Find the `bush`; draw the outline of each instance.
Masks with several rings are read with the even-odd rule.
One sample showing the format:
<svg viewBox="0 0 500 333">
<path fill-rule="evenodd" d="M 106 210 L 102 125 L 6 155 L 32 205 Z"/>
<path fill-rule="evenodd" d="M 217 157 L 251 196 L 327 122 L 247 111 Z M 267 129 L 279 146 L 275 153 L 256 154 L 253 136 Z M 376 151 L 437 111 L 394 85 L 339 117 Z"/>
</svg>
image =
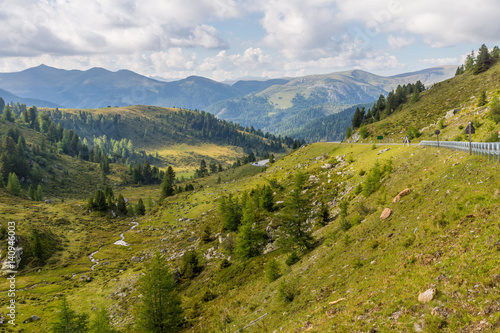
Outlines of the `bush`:
<svg viewBox="0 0 500 333">
<path fill-rule="evenodd" d="M 495 123 L 499 123 L 500 121 L 500 102 L 497 96 L 490 104 L 490 116 L 491 118 Z"/>
<path fill-rule="evenodd" d="M 286 260 L 286 262 L 285 260 L 286 265 L 291 266 L 293 265 L 300 260 L 300 258 L 297 254 L 296 252 L 292 252 Z"/>
<path fill-rule="evenodd" d="M 351 222 L 346 219 L 345 217 L 341 217 L 340 223 L 340 227 L 343 231 L 347 231 L 352 227 Z"/>
<path fill-rule="evenodd" d="M 218 268 L 220 269 L 218 270 L 222 270 L 229 267 L 230 265 L 231 267 L 231 264 L 225 257 L 220 263 Z"/>
<path fill-rule="evenodd" d="M 297 281 L 288 282 L 286 281 L 282 281 L 279 286 L 278 289 L 278 297 L 281 301 L 285 303 L 289 303 L 293 301 L 298 294 L 297 283 Z"/>
<path fill-rule="evenodd" d="M 362 139 L 364 139 L 368 137 L 368 131 L 366 127 L 367 126 L 361 126 L 359 129 L 359 133 Z"/>
<path fill-rule="evenodd" d="M 278 279 L 281 275 L 280 266 L 279 268 L 279 263 L 273 258 L 268 262 L 266 272 L 266 276 L 269 282 L 272 282 Z"/>
</svg>

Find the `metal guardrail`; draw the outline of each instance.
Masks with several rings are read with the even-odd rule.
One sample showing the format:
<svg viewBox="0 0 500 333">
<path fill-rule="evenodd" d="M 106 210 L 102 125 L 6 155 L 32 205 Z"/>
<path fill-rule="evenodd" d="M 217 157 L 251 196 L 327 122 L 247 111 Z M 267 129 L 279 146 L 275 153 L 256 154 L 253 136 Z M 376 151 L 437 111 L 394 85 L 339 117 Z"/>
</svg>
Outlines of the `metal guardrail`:
<svg viewBox="0 0 500 333">
<path fill-rule="evenodd" d="M 421 141 L 420 145 L 426 146 L 441 147 L 465 152 L 469 152 L 471 148 L 472 154 L 476 155 L 487 156 L 489 160 L 498 161 L 500 164 L 500 143 L 495 142 L 493 143 L 476 142 L 472 142 L 469 147 L 469 142 L 449 141 L 439 141 L 439 143 L 436 141 Z"/>
</svg>

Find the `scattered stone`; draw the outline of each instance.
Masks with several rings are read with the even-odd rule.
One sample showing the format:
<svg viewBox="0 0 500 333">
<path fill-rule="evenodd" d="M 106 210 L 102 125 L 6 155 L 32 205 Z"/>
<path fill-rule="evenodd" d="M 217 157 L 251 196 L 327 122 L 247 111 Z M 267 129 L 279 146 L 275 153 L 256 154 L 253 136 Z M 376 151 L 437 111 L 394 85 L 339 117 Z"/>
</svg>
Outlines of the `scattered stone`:
<svg viewBox="0 0 500 333">
<path fill-rule="evenodd" d="M 32 315 L 32 316 L 23 321 L 23 323 L 29 323 L 40 320 L 40 318 L 38 316 L 34 315 Z"/>
<path fill-rule="evenodd" d="M 52 203 L 51 199 L 47 199 L 46 201 L 45 199 L 45 203 L 49 204 Z"/>
<path fill-rule="evenodd" d="M 399 202 L 403 196 L 409 195 L 408 194 L 412 191 L 408 188 L 407 188 L 402 191 L 394 198 L 392 202 L 395 203 Z"/>
<path fill-rule="evenodd" d="M 418 301 L 425 304 L 431 301 L 435 295 L 437 291 L 437 289 L 435 288 L 430 288 L 424 292 L 419 294 L 418 299 Z"/>
<path fill-rule="evenodd" d="M 89 276 L 83 275 L 79 278 L 80 283 L 81 282 L 90 282 L 92 280 Z"/>
<path fill-rule="evenodd" d="M 320 167 L 323 169 L 329 169 L 333 168 L 333 165 L 329 163 L 326 163 L 322 166 Z"/>
<path fill-rule="evenodd" d="M 460 109 L 453 109 L 449 111 L 448 111 L 445 116 L 445 119 L 448 119 L 452 117 L 459 112 L 460 112 Z"/>
<path fill-rule="evenodd" d="M 308 330 L 308 331 L 313 329 L 313 325 L 310 321 L 306 321 L 304 324 L 304 329 L 307 330 Z"/>
<path fill-rule="evenodd" d="M 390 208 L 385 208 L 382 213 L 380 217 L 381 220 L 386 219 L 391 215 L 392 211 Z"/>
<path fill-rule="evenodd" d="M 195 241 L 199 238 L 195 236 L 194 236 L 189 238 L 186 240 L 189 242 L 191 242 Z"/>
<path fill-rule="evenodd" d="M 135 256 L 131 258 L 131 261 L 134 262 L 139 263 L 137 262 L 142 262 L 144 259 L 144 257 L 139 257 Z"/>
<path fill-rule="evenodd" d="M 422 326 L 418 323 L 414 323 L 414 331 L 417 332 L 423 332 L 423 330 Z"/>
<path fill-rule="evenodd" d="M 376 154 L 379 155 L 390 150 L 390 148 L 386 148 L 386 149 L 381 150 Z"/>
</svg>

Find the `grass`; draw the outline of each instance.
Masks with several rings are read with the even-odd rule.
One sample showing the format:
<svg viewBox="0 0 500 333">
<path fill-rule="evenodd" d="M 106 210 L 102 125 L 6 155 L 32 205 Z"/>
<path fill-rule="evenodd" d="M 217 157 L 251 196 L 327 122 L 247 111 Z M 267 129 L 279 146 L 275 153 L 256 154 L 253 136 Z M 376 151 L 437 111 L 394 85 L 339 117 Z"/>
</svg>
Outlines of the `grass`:
<svg viewBox="0 0 500 333">
<path fill-rule="evenodd" d="M 5 194 L 0 197 L 2 220 L 17 220 L 20 234 L 25 234 L 32 225 L 49 228 L 61 237 L 64 250 L 54 253 L 53 262 L 39 270 L 27 268 L 16 282 L 22 287 L 43 283 L 18 293 L 21 321 L 34 314 L 43 318 L 36 324 L 41 332 L 47 331 L 58 305 L 57 298 L 64 294 L 75 311 L 91 313 L 94 307 L 106 306 L 114 316 L 114 324 L 124 332 L 134 332 L 133 319 L 134 307 L 138 304 L 137 281 L 144 264 L 157 248 L 163 252 L 171 269 L 178 268 L 182 251 L 196 249 L 204 268 L 199 276 L 179 287 L 191 327 L 186 332 L 219 332 L 224 328 L 234 331 L 267 313 L 265 318 L 244 330 L 248 332 L 272 332 L 283 327 L 283 331 L 292 332 L 301 328 L 308 320 L 316 332 L 361 331 L 377 330 L 404 332 L 412 329 L 415 323 L 422 323 L 426 331 L 441 330 L 454 332 L 486 320 L 495 326 L 500 314 L 490 307 L 495 301 L 498 228 L 495 217 L 499 212 L 497 185 L 500 181 L 495 165 L 484 158 L 443 149 L 417 147 L 383 146 L 373 151 L 369 145 L 321 144 L 308 145 L 281 159 L 265 170 L 250 165 L 220 173 L 222 184 L 216 185 L 216 175 L 196 180 L 196 190 L 167 198 L 163 206 L 157 206 L 144 217 L 107 220 L 106 216 L 95 213 L 89 214 L 80 208 L 84 201 L 73 200 L 49 205 L 16 199 Z M 229 268 L 219 268 L 221 258 L 206 259 L 203 255 L 210 249 L 222 254 L 230 255 L 224 247 L 228 238 L 226 233 L 206 245 L 190 238 L 199 237 L 207 224 L 214 235 L 220 232 L 221 224 L 217 211 L 218 197 L 230 194 L 239 195 L 274 178 L 284 189 L 276 189 L 276 201 L 286 200 L 298 170 L 317 176 L 319 182 L 307 184 L 311 202 L 322 198 L 331 203 L 348 200 L 347 219 L 353 221 L 362 215 L 363 220 L 346 231 L 341 231 L 338 217 L 313 233 L 319 245 L 290 267 L 284 265 L 288 254 L 277 251 L 245 261 L 231 259 Z M 354 194 L 354 188 L 368 177 L 360 170 L 371 170 L 377 161 L 382 167 L 388 160 L 392 161 L 393 171 L 382 179 L 380 189 L 368 196 Z M 133 201 L 150 196 L 157 200 L 159 186 L 122 186 L 119 191 Z M 264 270 L 270 260 L 277 260 L 283 274 L 273 282 L 268 281 Z M 112 244 L 133 219 L 141 224 L 133 231 L 125 233 L 129 248 Z M 436 298 L 428 304 L 420 304 L 416 297 L 432 285 L 439 289 Z M 101 262 L 92 273 L 87 255 L 102 246 L 96 256 Z M 320 168 L 323 164 L 338 156 L 345 160 L 331 170 Z M 392 198 L 406 187 L 412 192 L 393 205 Z M 379 220 L 380 212 L 388 206 L 394 213 L 386 220 Z M 262 217 L 266 223 L 277 221 L 279 211 Z M 430 314 L 435 307 L 449 311 L 446 317 Z M 293 294 L 285 303 L 276 292 L 281 287 L 285 296 Z M 92 282 L 78 282 L 81 275 L 91 276 Z M 71 223 L 63 226 L 54 222 L 64 218 Z M 34 324 L 23 324 L 19 329 L 31 330 Z M 330 212 L 334 217 L 338 204 L 331 204 Z M 5 280 L 0 280 L 0 290 L 6 290 Z M 138 262 L 131 261 L 132 256 L 145 259 Z M 202 298 L 208 291 L 215 297 Z M 391 149 L 377 156 L 383 148 Z"/>
</svg>

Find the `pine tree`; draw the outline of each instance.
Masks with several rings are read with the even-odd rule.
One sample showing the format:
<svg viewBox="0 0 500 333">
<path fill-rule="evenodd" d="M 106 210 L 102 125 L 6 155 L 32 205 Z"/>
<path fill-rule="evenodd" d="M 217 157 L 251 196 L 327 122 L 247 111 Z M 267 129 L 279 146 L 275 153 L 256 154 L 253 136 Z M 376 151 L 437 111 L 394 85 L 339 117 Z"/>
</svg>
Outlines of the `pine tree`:
<svg viewBox="0 0 500 333">
<path fill-rule="evenodd" d="M 262 194 L 260 200 L 260 207 L 269 212 L 273 211 L 274 201 L 274 195 L 272 190 L 270 186 L 264 186 L 262 190 Z"/>
<path fill-rule="evenodd" d="M 239 257 L 245 259 L 260 255 L 262 250 L 266 243 L 266 239 L 267 235 L 265 231 L 261 229 L 256 224 L 255 207 L 251 200 L 248 200 L 243 213 L 243 223 L 240 227 L 238 233 L 234 250 L 235 254 Z"/>
<path fill-rule="evenodd" d="M 200 163 L 200 167 L 199 172 L 200 177 L 203 177 L 207 175 L 208 173 L 207 167 L 206 163 L 204 159 L 202 159 Z"/>
<path fill-rule="evenodd" d="M 473 70 L 473 74 L 479 74 L 488 70 L 491 66 L 493 62 L 491 58 L 491 56 L 488 49 L 484 43 L 479 50 L 475 65 Z"/>
<path fill-rule="evenodd" d="M 273 154 L 272 153 L 269 157 L 269 163 L 272 164 L 275 162 L 275 158 Z"/>
<path fill-rule="evenodd" d="M 41 185 L 38 185 L 37 188 L 36 195 L 36 199 L 39 201 L 43 201 L 43 190 Z"/>
<path fill-rule="evenodd" d="M 138 324 L 142 332 L 161 333 L 175 332 L 181 329 L 184 319 L 180 296 L 176 293 L 173 275 L 165 265 L 159 253 L 160 252 L 156 252 L 145 275 L 139 280 L 139 290 L 143 296 L 141 304 L 138 308 Z"/>
<path fill-rule="evenodd" d="M 125 201 L 123 196 L 121 195 L 123 194 L 119 194 L 117 202 L 117 206 L 118 212 L 124 215 L 128 214 L 127 213 L 127 209 Z"/>
<path fill-rule="evenodd" d="M 269 282 L 272 282 L 279 278 L 281 275 L 280 266 L 279 268 L 279 263 L 273 257 L 268 263 L 266 269 L 266 276 Z"/>
<path fill-rule="evenodd" d="M 486 91 L 483 90 L 481 94 L 478 99 L 477 106 L 480 107 L 486 105 L 487 101 L 487 98 Z"/>
<path fill-rule="evenodd" d="M 43 248 L 40 239 L 38 231 L 36 229 L 32 229 L 31 231 L 30 248 L 32 253 L 34 257 L 39 259 L 43 259 Z"/>
<path fill-rule="evenodd" d="M 110 321 L 110 317 L 108 312 L 103 306 L 96 314 L 94 320 L 91 321 L 90 326 L 90 333 L 116 333 L 118 332 L 112 325 Z"/>
<path fill-rule="evenodd" d="M 19 196 L 21 193 L 21 188 L 18 177 L 17 176 L 15 173 L 11 172 L 8 177 L 7 189 L 12 195 Z"/>
<path fill-rule="evenodd" d="M 145 215 L 146 209 L 144 204 L 142 198 L 140 198 L 136 207 L 136 214 L 139 215 Z"/>
<path fill-rule="evenodd" d="M 321 201 L 321 203 L 317 218 L 317 224 L 320 226 L 324 226 L 329 223 L 328 222 L 330 217 L 329 214 L 329 209 L 327 204 L 323 201 Z"/>
<path fill-rule="evenodd" d="M 56 320 L 52 325 L 52 333 L 86 333 L 88 324 L 88 314 L 78 314 L 68 306 L 65 296 L 63 298 L 61 306 L 60 311 L 57 315 Z"/>
<path fill-rule="evenodd" d="M 172 167 L 170 166 L 169 166 L 166 173 L 162 183 L 161 188 L 160 201 L 163 201 L 164 198 L 171 196 L 174 194 L 174 189 L 173 185 L 175 180 L 175 173 Z"/>
<path fill-rule="evenodd" d="M 314 244 L 314 239 L 311 233 L 310 226 L 307 221 L 307 200 L 306 196 L 302 194 L 302 188 L 307 178 L 306 174 L 300 172 L 296 174 L 294 188 L 286 204 L 284 218 L 280 229 L 281 235 L 278 241 L 281 247 L 286 250 L 292 252 L 296 247 L 300 250 L 309 250 L 313 248 Z"/>
<path fill-rule="evenodd" d="M 182 279 L 186 280 L 187 279 L 192 279 L 200 273 L 203 267 L 199 264 L 198 254 L 194 251 L 189 251 L 184 254 L 182 261 L 182 264 L 179 271 L 180 274 Z"/>
<path fill-rule="evenodd" d="M 100 211 L 105 211 L 108 207 L 107 208 L 106 198 L 104 192 L 101 190 L 97 190 L 94 197 L 94 209 Z"/>
</svg>

